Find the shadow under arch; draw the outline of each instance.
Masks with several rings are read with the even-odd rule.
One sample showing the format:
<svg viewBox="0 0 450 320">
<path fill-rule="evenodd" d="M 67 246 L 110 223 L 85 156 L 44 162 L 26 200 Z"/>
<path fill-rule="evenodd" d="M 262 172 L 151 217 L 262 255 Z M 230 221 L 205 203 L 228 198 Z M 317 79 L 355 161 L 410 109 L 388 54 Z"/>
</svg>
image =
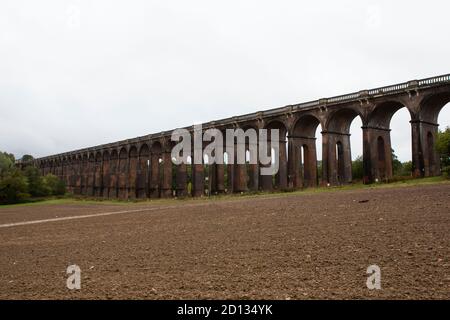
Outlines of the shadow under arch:
<svg viewBox="0 0 450 320">
<path fill-rule="evenodd" d="M 274 176 L 266 175 L 260 175 L 259 178 L 260 188 L 264 191 L 272 191 L 273 189 L 280 190 L 284 190 L 288 188 L 287 147 L 287 139 L 288 129 L 286 125 L 282 120 L 275 119 L 270 121 L 265 125 L 264 129 L 268 130 L 267 135 L 268 154 L 266 155 L 272 158 L 271 164 L 267 165 L 259 165 L 262 167 L 269 167 L 277 163 L 272 162 L 278 162 L 278 172 Z M 271 145 L 272 136 L 271 135 L 271 130 L 278 130 L 279 136 L 279 140 L 278 144 L 279 154 L 278 159 L 274 153 L 274 146 Z"/>
<path fill-rule="evenodd" d="M 258 160 L 258 128 L 253 124 L 246 124 L 241 127 L 235 129 L 235 137 L 233 141 L 228 141 L 229 138 L 227 132 L 224 135 L 224 140 L 225 144 L 224 151 L 224 160 L 226 154 L 227 163 L 223 165 L 217 165 L 217 181 L 219 181 L 217 188 L 220 192 L 227 192 L 232 193 L 245 192 L 249 190 L 254 191 L 258 190 L 259 186 L 259 168 L 258 164 L 249 164 L 250 159 L 254 160 Z M 241 140 L 242 136 L 236 134 L 239 130 L 244 136 L 244 140 Z M 233 148 L 234 151 L 229 152 L 228 148 Z M 222 183 L 227 188 L 222 188 Z"/>
<path fill-rule="evenodd" d="M 122 147 L 120 150 L 119 154 L 118 173 L 118 198 L 121 199 L 127 199 L 128 195 L 127 184 L 128 177 L 127 172 L 128 156 L 128 152 L 126 148 Z"/>
<path fill-rule="evenodd" d="M 101 196 L 104 198 L 108 198 L 109 194 L 110 184 L 110 177 L 111 173 L 110 166 L 110 155 L 109 151 L 104 151 L 102 157 L 103 162 L 102 179 L 102 185 Z"/>
<path fill-rule="evenodd" d="M 150 153 L 150 181 L 149 188 L 150 198 L 159 198 L 160 196 L 162 176 L 163 161 L 162 156 L 162 151 L 163 151 L 161 142 L 155 141 L 151 144 Z"/>
<path fill-rule="evenodd" d="M 376 105 L 368 117 L 367 125 L 363 127 L 363 160 L 364 182 L 369 183 L 383 181 L 390 181 L 393 177 L 393 161 L 391 135 L 391 122 L 394 115 L 401 109 L 407 109 L 411 119 L 414 117 L 412 111 L 400 101 L 391 100 L 393 101 L 385 101 Z"/>
<path fill-rule="evenodd" d="M 360 117 L 363 124 L 364 124 L 364 118 L 359 112 L 352 108 L 342 108 L 332 113 L 327 120 L 322 136 L 323 142 L 322 157 L 323 183 L 331 185 L 340 185 L 350 183 L 352 182 L 352 161 L 350 135 L 350 127 L 355 118 Z"/>
<path fill-rule="evenodd" d="M 148 187 L 149 183 L 149 177 L 150 155 L 150 149 L 147 143 L 143 143 L 139 148 L 138 159 L 138 163 L 136 181 L 136 192 L 137 198 L 149 198 L 149 191 Z"/>
<path fill-rule="evenodd" d="M 103 157 L 102 153 L 98 151 L 95 156 L 94 177 L 93 186 L 94 184 L 94 196 L 99 197 L 102 195 L 103 178 L 102 174 L 103 170 Z"/>
<path fill-rule="evenodd" d="M 294 125 L 292 133 L 288 138 L 289 144 L 289 154 L 292 159 L 290 158 L 289 162 L 290 166 L 289 171 L 289 185 L 295 188 L 310 187 L 314 187 L 318 185 L 318 169 L 316 137 L 317 128 L 321 125 L 320 121 L 316 116 L 309 114 L 301 116 Z"/>
<path fill-rule="evenodd" d="M 110 177 L 109 192 L 108 197 L 111 198 L 117 198 L 118 194 L 117 193 L 118 187 L 117 189 L 118 173 L 118 164 L 119 156 L 118 151 L 115 149 L 111 151 L 110 160 Z"/>
<path fill-rule="evenodd" d="M 439 129 L 438 119 L 443 108 L 450 103 L 450 91 L 449 91 L 430 94 L 421 101 L 418 116 L 412 123 L 413 142 L 415 142 L 413 152 L 413 164 L 414 176 L 419 176 L 423 177 L 436 176 L 441 174 L 440 158 L 435 146 Z"/>
<path fill-rule="evenodd" d="M 136 193 L 137 188 L 136 185 L 137 181 L 138 161 L 138 150 L 136 146 L 132 145 L 129 150 L 128 155 L 127 179 L 127 198 L 129 199 L 133 199 L 137 198 L 137 191 Z"/>
<path fill-rule="evenodd" d="M 84 153 L 81 158 L 80 169 L 81 180 L 80 183 L 80 193 L 83 195 L 87 195 L 88 177 L 88 169 L 89 171 L 88 164 L 88 154 Z"/>
</svg>

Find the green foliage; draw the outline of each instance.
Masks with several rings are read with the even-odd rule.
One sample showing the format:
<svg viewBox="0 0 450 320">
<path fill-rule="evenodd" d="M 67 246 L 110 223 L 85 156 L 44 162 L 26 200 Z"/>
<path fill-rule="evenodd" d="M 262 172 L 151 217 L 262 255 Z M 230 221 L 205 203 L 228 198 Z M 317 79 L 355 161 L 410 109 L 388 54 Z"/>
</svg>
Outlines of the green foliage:
<svg viewBox="0 0 450 320">
<path fill-rule="evenodd" d="M 54 195 L 64 195 L 66 190 L 65 183 L 60 179 L 52 174 L 42 177 L 41 173 L 36 167 L 28 165 L 22 170 L 15 166 L 15 157 L 11 154 L 0 152 L 0 204 L 10 204 L 24 201 L 31 197 L 44 197 Z M 21 161 L 29 161 L 33 160 L 33 157 L 28 155 L 23 157 Z"/>
<path fill-rule="evenodd" d="M 0 152 L 0 178 L 5 177 L 8 173 L 12 172 L 11 171 L 14 167 L 15 160 L 14 155 L 6 153 L 7 152 Z"/>
<path fill-rule="evenodd" d="M 412 174 L 412 170 L 413 164 L 412 166 L 412 161 L 409 161 L 402 163 L 402 170 L 401 170 L 399 175 L 402 176 L 411 176 Z"/>
<path fill-rule="evenodd" d="M 29 162 L 34 160 L 34 157 L 30 155 L 24 155 L 21 160 L 23 161 L 21 162 Z"/>
<path fill-rule="evenodd" d="M 404 177 L 411 176 L 412 170 L 412 162 L 410 161 L 402 163 L 395 154 L 395 150 L 392 150 L 392 155 L 393 173 L 394 177 Z M 363 162 L 363 156 L 358 156 L 352 163 L 352 174 L 353 180 L 360 180 L 364 177 Z"/>
<path fill-rule="evenodd" d="M 439 154 L 440 158 L 441 166 L 442 173 L 445 177 L 450 178 L 450 127 L 447 127 L 444 131 L 440 131 L 437 138 L 436 145 L 436 149 Z"/>
<path fill-rule="evenodd" d="M 322 171 L 323 169 L 322 164 L 322 160 L 318 160 L 317 163 L 317 175 L 320 182 L 322 179 Z"/>
<path fill-rule="evenodd" d="M 393 175 L 395 176 L 399 176 L 403 175 L 403 166 L 402 162 L 398 160 L 398 158 L 395 153 L 394 149 L 391 149 L 392 157 L 392 161 Z"/>
<path fill-rule="evenodd" d="M 362 156 L 358 156 L 352 163 L 352 176 L 353 180 L 360 180 L 362 179 L 364 175 L 363 164 L 363 160 Z"/>
<path fill-rule="evenodd" d="M 27 180 L 22 174 L 19 170 L 13 169 L 1 177 L 0 182 L 0 204 L 7 204 L 21 202 L 29 197 Z"/>
<path fill-rule="evenodd" d="M 31 196 L 34 197 L 44 197 L 50 195 L 50 190 L 46 184 L 45 185 L 44 180 L 39 171 L 36 167 L 32 166 L 27 166 L 24 170 L 24 174 L 28 181 L 28 190 Z"/>
<path fill-rule="evenodd" d="M 391 149 L 392 151 L 392 159 L 393 173 L 394 177 L 404 177 L 411 176 L 412 170 L 412 162 L 410 161 L 402 163 L 403 162 L 399 161 L 393 149 Z"/>
<path fill-rule="evenodd" d="M 43 183 L 44 187 L 48 189 L 49 193 L 49 195 L 56 195 L 54 196 L 60 195 L 64 195 L 66 187 L 64 182 L 56 176 L 52 174 L 47 174 L 43 179 Z"/>
</svg>

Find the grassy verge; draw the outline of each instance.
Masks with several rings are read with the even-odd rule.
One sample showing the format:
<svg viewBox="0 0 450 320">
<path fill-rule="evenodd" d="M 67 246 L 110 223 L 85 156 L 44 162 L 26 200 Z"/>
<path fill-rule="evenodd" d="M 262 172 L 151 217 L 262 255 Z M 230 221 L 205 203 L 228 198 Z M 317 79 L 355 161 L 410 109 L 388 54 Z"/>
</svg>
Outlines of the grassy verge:
<svg viewBox="0 0 450 320">
<path fill-rule="evenodd" d="M 0 209 L 5 208 L 24 206 L 55 205 L 72 205 L 77 204 L 92 205 L 97 204 L 126 206 L 138 204 L 153 204 L 157 205 L 172 204 L 179 204 L 184 202 L 197 201 L 210 201 L 231 200 L 261 197 L 261 196 L 268 197 L 294 196 L 315 194 L 325 192 L 333 192 L 357 190 L 363 190 L 405 187 L 429 185 L 442 184 L 450 184 L 450 180 L 439 177 L 429 177 L 431 178 L 413 179 L 409 179 L 388 183 L 380 183 L 367 185 L 360 183 L 355 183 L 347 185 L 334 187 L 326 187 L 312 188 L 288 192 L 262 192 L 238 194 L 233 194 L 217 195 L 209 197 L 176 199 L 160 199 L 128 200 L 130 201 L 107 199 L 108 200 L 83 197 L 76 197 L 70 196 L 46 199 L 34 199 L 25 203 L 6 205 L 1 205 Z"/>
</svg>

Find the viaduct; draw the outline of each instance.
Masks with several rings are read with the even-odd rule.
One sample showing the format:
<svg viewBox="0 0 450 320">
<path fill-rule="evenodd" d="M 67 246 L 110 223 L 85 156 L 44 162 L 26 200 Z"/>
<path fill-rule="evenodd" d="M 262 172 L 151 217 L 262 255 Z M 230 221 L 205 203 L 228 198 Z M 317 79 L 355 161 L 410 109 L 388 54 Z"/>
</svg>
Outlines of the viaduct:
<svg viewBox="0 0 450 320">
<path fill-rule="evenodd" d="M 360 117 L 362 121 L 364 182 L 387 181 L 393 177 L 390 131 L 390 121 L 395 112 L 404 107 L 410 112 L 411 121 L 413 177 L 424 177 L 440 175 L 440 163 L 434 145 L 438 129 L 438 116 L 440 111 L 450 100 L 450 74 L 441 76 L 408 82 L 269 110 L 210 122 L 203 124 L 203 130 L 214 128 L 221 130 L 242 128 L 267 129 L 280 129 L 280 144 L 279 171 L 274 177 L 260 175 L 259 164 L 187 165 L 173 165 L 171 155 L 173 144 L 170 131 L 162 132 L 132 139 L 36 159 L 35 164 L 44 174 L 53 173 L 64 180 L 69 191 L 77 194 L 98 197 L 127 199 L 144 198 L 199 196 L 209 193 L 286 190 L 314 187 L 319 184 L 335 186 L 352 182 L 350 135 L 350 126 L 354 118 Z M 315 133 L 319 125 L 322 131 L 322 170 L 320 183 L 318 176 Z M 194 126 L 186 128 L 193 134 Z"/>
</svg>

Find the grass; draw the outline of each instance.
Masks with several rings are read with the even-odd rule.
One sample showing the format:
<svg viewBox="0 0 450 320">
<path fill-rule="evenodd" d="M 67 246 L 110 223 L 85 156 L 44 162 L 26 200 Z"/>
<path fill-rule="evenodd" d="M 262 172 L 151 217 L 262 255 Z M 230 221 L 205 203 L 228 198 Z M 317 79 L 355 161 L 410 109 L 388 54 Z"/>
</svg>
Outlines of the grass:
<svg viewBox="0 0 450 320">
<path fill-rule="evenodd" d="M 0 209 L 6 208 L 26 206 L 54 205 L 75 204 L 87 204 L 85 205 L 94 204 L 101 204 L 101 203 L 105 204 L 128 205 L 134 202 L 130 202 L 118 200 L 108 200 L 94 199 L 80 198 L 67 196 L 65 197 L 55 198 L 37 199 L 33 199 L 26 202 L 15 204 L 0 205 Z"/>
<path fill-rule="evenodd" d="M 131 200 L 130 201 L 109 199 L 105 200 L 92 198 L 67 196 L 63 197 L 46 199 L 34 199 L 29 202 L 17 204 L 1 205 L 0 209 L 7 208 L 25 206 L 56 205 L 67 205 L 80 204 L 89 205 L 100 204 L 126 206 L 138 204 L 153 204 L 157 205 L 172 204 L 194 201 L 211 201 L 232 200 L 250 198 L 254 198 L 263 196 L 267 198 L 274 197 L 308 195 L 326 192 L 333 192 L 357 190 L 363 190 L 393 188 L 417 186 L 441 184 L 450 184 L 450 180 L 444 178 L 439 176 L 419 179 L 407 179 L 390 183 L 377 183 L 366 185 L 360 182 L 354 183 L 347 185 L 332 187 L 324 187 L 312 188 L 287 192 L 261 192 L 238 194 L 215 195 L 210 197 L 174 199 L 159 199 Z"/>
</svg>

